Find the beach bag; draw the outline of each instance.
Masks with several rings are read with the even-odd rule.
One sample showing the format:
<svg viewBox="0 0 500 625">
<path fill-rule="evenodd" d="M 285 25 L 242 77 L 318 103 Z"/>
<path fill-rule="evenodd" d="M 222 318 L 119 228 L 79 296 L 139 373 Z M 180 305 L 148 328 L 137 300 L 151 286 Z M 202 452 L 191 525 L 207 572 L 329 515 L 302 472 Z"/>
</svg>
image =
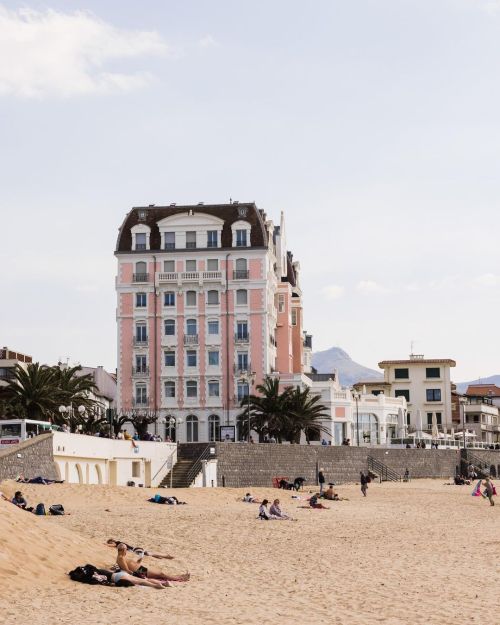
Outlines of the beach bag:
<svg viewBox="0 0 500 625">
<path fill-rule="evenodd" d="M 52 515 L 64 515 L 65 513 L 63 506 L 60 504 L 54 504 L 49 507 L 49 513 Z"/>
<path fill-rule="evenodd" d="M 94 573 L 97 572 L 97 568 L 89 563 L 85 565 L 76 567 L 75 569 L 69 572 L 70 579 L 81 583 L 92 584 L 98 584 L 99 582 L 93 578 Z"/>
<path fill-rule="evenodd" d="M 46 511 L 45 508 L 44 503 L 38 503 L 35 509 L 35 515 L 41 515 L 39 516 L 46 515 Z"/>
</svg>

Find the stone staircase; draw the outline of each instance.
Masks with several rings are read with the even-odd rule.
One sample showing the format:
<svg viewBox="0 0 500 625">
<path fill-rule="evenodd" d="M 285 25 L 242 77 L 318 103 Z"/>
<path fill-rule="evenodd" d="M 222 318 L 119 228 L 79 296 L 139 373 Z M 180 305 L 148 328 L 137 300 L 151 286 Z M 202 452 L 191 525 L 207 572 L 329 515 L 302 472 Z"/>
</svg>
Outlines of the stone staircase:
<svg viewBox="0 0 500 625">
<path fill-rule="evenodd" d="M 209 445 L 206 443 L 197 444 L 193 443 L 178 444 L 177 463 L 172 467 L 172 479 L 169 471 L 160 484 L 161 488 L 170 488 L 170 480 L 172 480 L 172 488 L 189 488 L 194 480 L 193 470 L 199 461 L 200 456 L 205 453 Z"/>
<path fill-rule="evenodd" d="M 197 460 L 185 459 L 178 459 L 178 460 L 172 469 L 172 488 L 187 488 L 191 485 L 187 481 L 188 476 Z M 170 488 L 170 471 L 163 479 L 159 486 L 162 488 Z"/>
</svg>

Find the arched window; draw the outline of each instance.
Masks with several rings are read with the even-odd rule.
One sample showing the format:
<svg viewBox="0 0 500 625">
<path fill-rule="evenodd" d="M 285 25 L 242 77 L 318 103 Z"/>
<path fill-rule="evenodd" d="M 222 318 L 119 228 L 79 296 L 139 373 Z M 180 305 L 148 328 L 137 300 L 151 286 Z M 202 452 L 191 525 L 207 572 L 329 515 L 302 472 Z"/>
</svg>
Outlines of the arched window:
<svg viewBox="0 0 500 625">
<path fill-rule="evenodd" d="M 235 269 L 233 273 L 233 279 L 237 280 L 242 279 L 248 279 L 249 275 L 247 260 L 244 258 L 238 258 L 235 262 Z"/>
<path fill-rule="evenodd" d="M 176 421 L 175 417 L 171 415 L 167 415 L 165 425 L 165 440 L 167 443 L 169 438 L 171 442 L 176 442 Z"/>
<path fill-rule="evenodd" d="M 186 292 L 185 302 L 186 306 L 196 306 L 196 291 L 191 290 Z"/>
<path fill-rule="evenodd" d="M 207 293 L 207 304 L 211 305 L 215 305 L 219 304 L 219 292 L 216 290 L 209 290 Z"/>
<path fill-rule="evenodd" d="M 220 395 L 220 388 L 219 381 L 217 380 L 209 380 L 208 383 L 208 396 L 211 397 L 219 397 Z"/>
<path fill-rule="evenodd" d="M 378 419 L 376 415 L 372 413 L 360 413 L 353 423 L 355 444 L 358 442 L 358 434 L 359 436 L 359 444 L 366 444 L 370 445 L 379 444 L 379 434 Z M 359 429 L 357 434 L 356 431 L 356 427 L 357 423 Z"/>
<path fill-rule="evenodd" d="M 133 276 L 133 282 L 147 282 L 149 277 L 147 271 L 147 263 L 142 261 L 135 263 L 135 272 Z"/>
<path fill-rule="evenodd" d="M 209 432 L 209 441 L 211 442 L 220 440 L 220 417 L 214 414 L 209 416 L 208 420 Z"/>
<path fill-rule="evenodd" d="M 186 418 L 187 442 L 198 442 L 198 419 L 195 415 L 190 415 Z"/>
<path fill-rule="evenodd" d="M 196 398 L 198 395 L 198 386 L 197 381 L 193 380 L 188 380 L 186 383 L 186 397 L 189 398 Z"/>
<path fill-rule="evenodd" d="M 176 395 L 175 390 L 175 382 L 173 381 L 166 381 L 164 386 L 165 388 L 165 396 L 167 399 L 170 398 L 175 398 Z"/>
</svg>

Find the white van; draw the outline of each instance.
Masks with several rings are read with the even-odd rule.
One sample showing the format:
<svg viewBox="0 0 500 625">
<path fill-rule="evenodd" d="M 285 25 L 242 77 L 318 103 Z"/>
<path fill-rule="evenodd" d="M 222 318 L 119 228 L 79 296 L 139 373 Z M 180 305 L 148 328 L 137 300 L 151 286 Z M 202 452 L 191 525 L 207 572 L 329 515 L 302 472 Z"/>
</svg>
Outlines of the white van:
<svg viewBox="0 0 500 625">
<path fill-rule="evenodd" d="M 25 419 L 0 420 L 0 446 L 16 444 L 33 437 L 52 431 L 60 431 L 61 428 L 48 422 Z"/>
</svg>

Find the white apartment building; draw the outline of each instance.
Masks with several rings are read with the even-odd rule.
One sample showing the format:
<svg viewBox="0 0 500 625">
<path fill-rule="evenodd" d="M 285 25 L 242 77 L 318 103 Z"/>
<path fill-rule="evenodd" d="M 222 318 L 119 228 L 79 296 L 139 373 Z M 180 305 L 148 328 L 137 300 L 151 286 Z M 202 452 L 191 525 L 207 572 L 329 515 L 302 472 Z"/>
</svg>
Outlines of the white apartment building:
<svg viewBox="0 0 500 625">
<path fill-rule="evenodd" d="M 445 428 L 449 431 L 452 426 L 452 387 L 450 373 L 451 368 L 456 366 L 456 361 L 449 359 L 427 359 L 422 355 L 411 354 L 408 360 L 389 360 L 380 362 L 379 367 L 384 370 L 384 383 L 389 386 L 391 397 L 402 397 L 406 400 L 407 408 L 406 419 L 410 429 L 417 429 L 417 420 L 419 410 L 422 420 L 423 429 L 430 431 L 434 414 L 440 431 Z"/>
<path fill-rule="evenodd" d="M 327 408 L 328 418 L 322 422 L 327 432 L 321 434 L 318 440 L 323 439 L 330 445 L 341 445 L 344 440 L 348 439 L 351 446 L 390 445 L 393 438 L 398 438 L 404 435 L 402 431 L 405 421 L 407 408 L 405 396 L 391 397 L 381 393 L 375 396 L 364 387 L 358 392 L 354 393 L 349 389 L 341 387 L 335 373 L 329 374 L 306 373 L 301 375 L 280 375 L 281 387 L 296 386 L 309 387 L 314 394 L 320 395 L 322 404 Z"/>
</svg>

